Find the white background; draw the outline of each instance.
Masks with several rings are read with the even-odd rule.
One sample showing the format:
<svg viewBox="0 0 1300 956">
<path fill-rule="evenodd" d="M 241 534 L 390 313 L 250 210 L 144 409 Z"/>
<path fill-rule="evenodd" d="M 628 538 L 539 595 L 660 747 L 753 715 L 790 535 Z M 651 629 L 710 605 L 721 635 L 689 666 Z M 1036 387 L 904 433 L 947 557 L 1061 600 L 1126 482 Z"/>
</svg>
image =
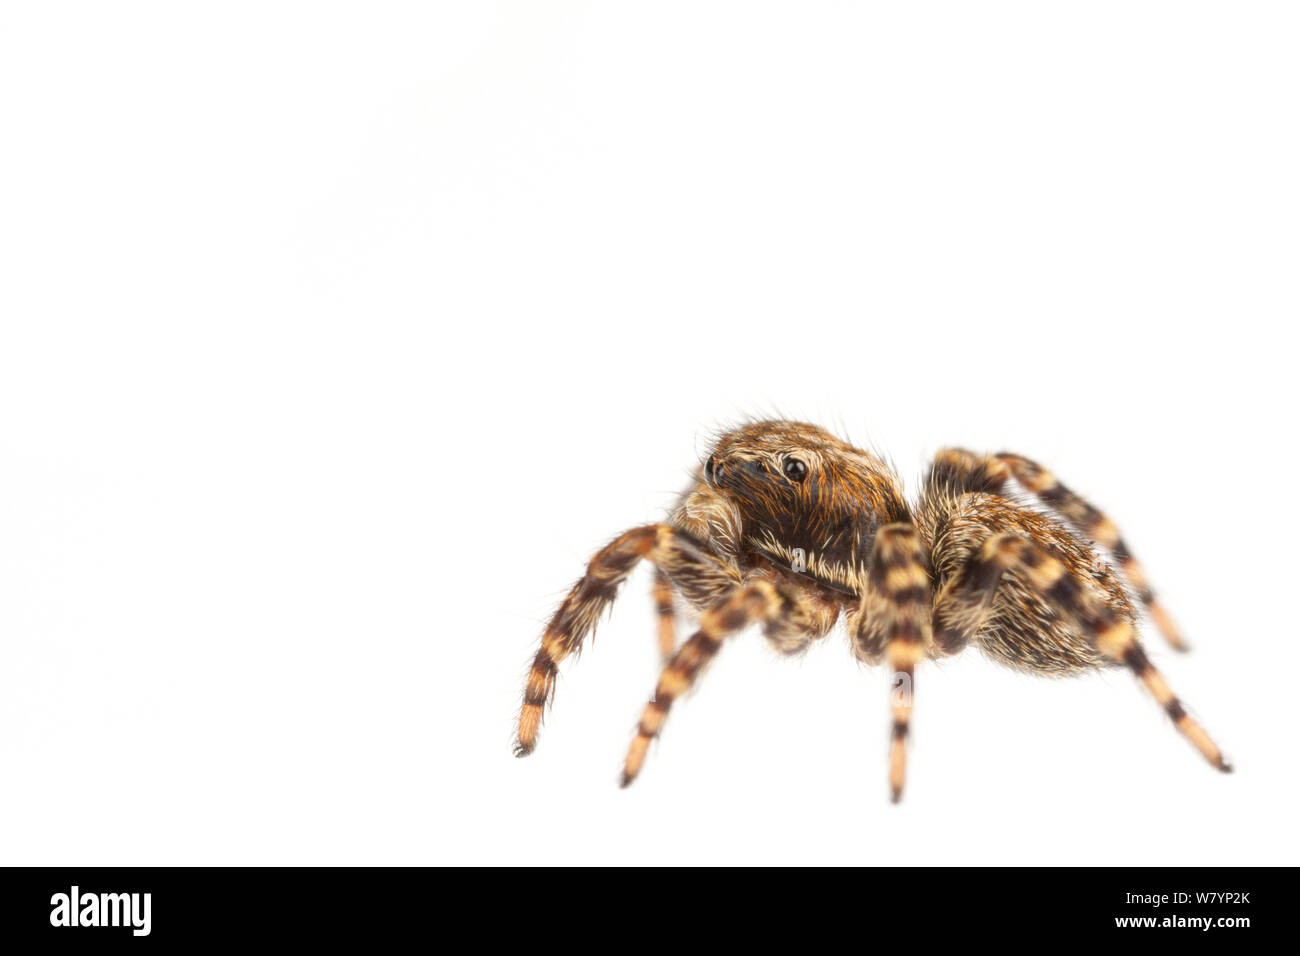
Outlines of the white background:
<svg viewBox="0 0 1300 956">
<path fill-rule="evenodd" d="M 5 4 L 0 29 L 0 862 L 18 864 L 383 863 L 1296 863 L 1295 377 L 1300 156 L 1296 8 L 1286 4 L 515 3 L 495 4 Z M 913 489 L 929 455 L 948 443 L 1034 455 L 1114 516 L 1196 648 L 1185 658 L 1150 640 L 1154 660 L 1239 766 L 1233 777 L 1211 772 L 1125 672 L 1067 681 L 1025 678 L 971 654 L 920 671 L 906 802 L 886 801 L 886 675 L 857 667 L 838 632 L 799 662 L 782 661 L 752 632 L 733 641 L 671 721 L 634 788 L 616 788 L 624 747 L 658 673 L 647 569 L 638 572 L 588 652 L 564 666 L 555 710 L 531 759 L 510 756 L 514 712 L 542 624 L 593 551 L 620 530 L 660 517 L 718 425 L 772 412 L 814 420 L 888 453 Z"/>
</svg>

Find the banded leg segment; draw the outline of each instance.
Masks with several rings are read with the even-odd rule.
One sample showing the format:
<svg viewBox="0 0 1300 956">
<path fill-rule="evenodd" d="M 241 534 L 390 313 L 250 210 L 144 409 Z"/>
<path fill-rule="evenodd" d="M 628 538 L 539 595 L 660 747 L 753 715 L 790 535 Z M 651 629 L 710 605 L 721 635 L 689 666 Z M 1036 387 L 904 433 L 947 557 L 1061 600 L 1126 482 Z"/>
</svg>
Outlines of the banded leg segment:
<svg viewBox="0 0 1300 956">
<path fill-rule="evenodd" d="M 1097 593 L 1092 583 L 1070 573 L 1065 564 L 1040 546 L 1020 536 L 1010 533 L 991 535 L 954 580 L 952 592 L 946 587 L 934 612 L 942 630 L 948 621 L 962 622 L 953 641 L 965 644 L 978 629 L 982 621 L 968 612 L 974 608 L 988 609 L 1003 574 L 1016 571 L 1031 587 L 1080 629 L 1103 655 L 1126 665 L 1169 715 L 1178 729 L 1212 765 L 1226 773 L 1232 769 L 1205 730 L 1190 716 L 1147 657 L 1128 618 L 1113 611 Z M 949 605 L 958 610 L 949 613 Z"/>
<path fill-rule="evenodd" d="M 574 585 L 548 624 L 530 670 L 518 723 L 515 755 L 524 757 L 534 749 L 544 710 L 553 696 L 559 663 L 577 651 L 594 628 L 599 618 L 615 598 L 618 588 L 641 559 L 647 559 L 678 582 L 702 594 L 723 593 L 735 586 L 739 574 L 710 553 L 706 547 L 687 534 L 665 523 L 633 529 L 618 537 L 590 560 L 585 576 Z"/>
<path fill-rule="evenodd" d="M 755 622 L 763 622 L 766 636 L 781 650 L 791 654 L 820 635 L 817 631 L 822 626 L 820 615 L 797 595 L 780 588 L 767 580 L 759 579 L 739 587 L 701 614 L 699 629 L 675 652 L 662 671 L 654 695 L 643 711 L 636 734 L 626 755 L 621 786 L 628 786 L 640 772 L 651 742 L 660 733 L 672 704 L 690 690 L 701 672 L 717 653 L 726 637 L 738 632 Z"/>
<path fill-rule="evenodd" d="M 885 525 L 876 534 L 868 570 L 868 591 L 858 612 L 854 629 L 855 651 L 860 658 L 870 661 L 883 657 L 893 673 L 891 684 L 891 731 L 889 779 L 892 799 L 895 803 L 901 798 L 906 772 L 906 747 L 912 709 L 916 665 L 923 659 L 931 643 L 931 587 L 924 548 L 916 529 L 909 523 Z"/>
<path fill-rule="evenodd" d="M 939 655 L 946 656 L 956 654 L 965 649 L 985 623 L 1004 572 L 1009 568 L 990 537 L 983 551 L 972 556 L 957 573 L 951 576 L 935 600 L 932 614 L 934 647 Z"/>
<path fill-rule="evenodd" d="M 1054 509 L 1095 542 L 1113 553 L 1124 575 L 1150 614 L 1158 629 L 1171 646 L 1184 652 L 1188 647 L 1169 614 L 1157 599 L 1143 569 L 1121 536 L 1115 523 L 1098 509 L 1062 483 L 1046 468 L 1022 456 L 1003 452 L 995 455 L 995 460 L 1004 464 L 1022 486 Z"/>
<path fill-rule="evenodd" d="M 658 627 L 658 644 L 661 656 L 665 660 L 671 657 L 676 649 L 676 628 L 674 594 L 671 582 L 662 569 L 656 568 L 652 593 L 657 613 Z"/>
</svg>

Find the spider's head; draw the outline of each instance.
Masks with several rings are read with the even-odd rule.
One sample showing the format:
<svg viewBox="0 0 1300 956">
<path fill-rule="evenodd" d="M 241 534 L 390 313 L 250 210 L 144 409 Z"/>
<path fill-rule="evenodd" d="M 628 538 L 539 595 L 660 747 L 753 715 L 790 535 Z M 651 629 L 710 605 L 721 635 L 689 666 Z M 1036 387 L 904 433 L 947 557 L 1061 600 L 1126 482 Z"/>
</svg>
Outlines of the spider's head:
<svg viewBox="0 0 1300 956">
<path fill-rule="evenodd" d="M 863 558 L 878 525 L 908 518 L 897 477 L 882 460 L 843 441 L 813 425 L 784 421 L 755 422 L 722 435 L 703 465 L 703 478 L 715 492 L 732 502 L 742 519 L 745 544 L 788 567 L 797 548 L 806 558 L 810 574 L 820 564 L 828 570 L 819 577 L 838 578 L 835 567 L 849 568 Z"/>
</svg>

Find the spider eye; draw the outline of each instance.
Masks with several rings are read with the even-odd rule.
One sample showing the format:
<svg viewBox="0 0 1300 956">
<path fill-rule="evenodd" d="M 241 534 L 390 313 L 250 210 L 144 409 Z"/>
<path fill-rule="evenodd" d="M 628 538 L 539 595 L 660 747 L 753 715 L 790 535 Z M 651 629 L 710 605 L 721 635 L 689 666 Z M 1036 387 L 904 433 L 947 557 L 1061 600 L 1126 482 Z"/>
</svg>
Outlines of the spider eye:
<svg viewBox="0 0 1300 956">
<path fill-rule="evenodd" d="M 807 474 L 807 467 L 801 460 L 791 458 L 787 460 L 784 465 L 784 473 L 786 477 L 795 482 L 802 482 Z"/>
</svg>

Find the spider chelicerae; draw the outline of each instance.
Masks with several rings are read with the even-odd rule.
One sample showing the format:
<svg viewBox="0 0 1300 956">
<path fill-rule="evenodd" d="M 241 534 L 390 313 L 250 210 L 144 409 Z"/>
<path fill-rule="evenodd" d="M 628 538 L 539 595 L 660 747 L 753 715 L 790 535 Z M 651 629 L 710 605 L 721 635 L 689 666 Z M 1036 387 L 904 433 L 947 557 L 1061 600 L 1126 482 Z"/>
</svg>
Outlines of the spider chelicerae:
<svg viewBox="0 0 1300 956">
<path fill-rule="evenodd" d="M 915 667 L 925 658 L 953 655 L 973 644 L 1003 664 L 1031 673 L 1060 675 L 1125 664 L 1168 713 L 1181 733 L 1218 769 L 1231 770 L 1218 747 L 1183 707 L 1139 644 L 1130 589 L 1174 648 L 1186 647 L 1113 522 L 1035 462 L 1013 453 L 983 455 L 957 449 L 941 450 L 929 468 L 916 505 L 906 503 L 899 478 L 884 461 L 811 424 L 761 420 L 722 435 L 667 521 L 626 531 L 597 553 L 548 624 L 531 667 L 518 723 L 516 754 L 532 752 L 561 661 L 579 649 L 629 573 L 643 558 L 652 563 L 664 669 L 625 758 L 623 785 L 634 780 L 674 701 L 688 691 L 726 638 L 755 623 L 781 653 L 798 654 L 844 619 L 855 655 L 868 665 L 886 664 L 895 673 L 888 780 L 894 801 L 902 794 Z M 679 647 L 675 642 L 674 593 L 699 611 L 698 630 Z M 1053 513 L 1034 510 L 1022 502 L 1017 485 Z M 1098 545 L 1114 558 L 1101 561 Z"/>
</svg>

